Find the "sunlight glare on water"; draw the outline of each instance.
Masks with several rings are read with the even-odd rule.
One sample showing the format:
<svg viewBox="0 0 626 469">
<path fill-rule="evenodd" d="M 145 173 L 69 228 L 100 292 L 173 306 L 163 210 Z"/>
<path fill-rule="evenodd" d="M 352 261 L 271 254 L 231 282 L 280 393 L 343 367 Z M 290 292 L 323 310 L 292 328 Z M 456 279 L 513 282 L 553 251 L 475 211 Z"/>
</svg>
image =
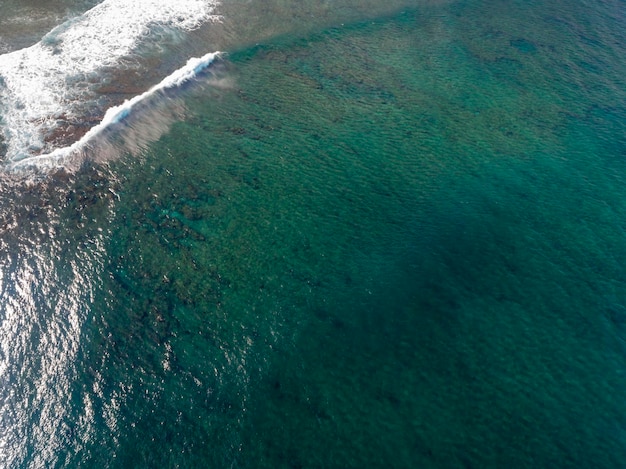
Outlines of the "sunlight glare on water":
<svg viewBox="0 0 626 469">
<path fill-rule="evenodd" d="M 85 407 L 84 427 L 70 423 L 66 417 L 71 410 L 72 386 L 76 379 L 76 362 L 79 358 L 85 319 L 103 271 L 104 242 L 105 234 L 101 229 L 88 228 L 92 220 L 82 220 L 76 228 L 81 232 L 78 245 L 71 245 L 77 239 L 66 231 L 66 223 L 59 219 L 58 209 L 63 205 L 83 217 L 87 215 L 86 207 L 74 205 L 71 200 L 73 189 L 59 187 L 47 193 L 46 184 L 26 183 L 22 186 L 18 183 L 14 187 L 24 190 L 13 199 L 19 205 L 10 213 L 11 208 L 3 204 L 0 218 L 7 222 L 3 227 L 0 248 L 4 254 L 0 260 L 0 400 L 0 445 L 6 467 L 20 467 L 20 461 L 30 460 L 29 468 L 47 466 L 75 432 L 85 432 L 92 419 L 88 417 L 89 407 Z M 42 208 L 37 217 L 30 217 L 26 199 L 38 197 Z M 100 215 L 108 216 L 106 206 Z"/>
</svg>

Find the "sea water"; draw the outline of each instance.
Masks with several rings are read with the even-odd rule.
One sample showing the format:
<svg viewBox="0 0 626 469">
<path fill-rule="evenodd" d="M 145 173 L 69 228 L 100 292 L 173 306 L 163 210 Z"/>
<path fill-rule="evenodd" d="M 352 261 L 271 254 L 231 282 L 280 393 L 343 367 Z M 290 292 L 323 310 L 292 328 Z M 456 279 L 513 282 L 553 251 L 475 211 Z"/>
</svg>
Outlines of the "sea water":
<svg viewBox="0 0 626 469">
<path fill-rule="evenodd" d="M 128 5 L 113 0 L 104 2 L 0 3 L 2 166 L 0 188 L 0 466 L 21 467 L 619 467 L 626 458 L 625 391 L 626 326 L 626 210 L 624 188 L 626 129 L 626 7 L 618 0 L 589 5 L 572 2 L 437 2 L 143 1 Z"/>
</svg>

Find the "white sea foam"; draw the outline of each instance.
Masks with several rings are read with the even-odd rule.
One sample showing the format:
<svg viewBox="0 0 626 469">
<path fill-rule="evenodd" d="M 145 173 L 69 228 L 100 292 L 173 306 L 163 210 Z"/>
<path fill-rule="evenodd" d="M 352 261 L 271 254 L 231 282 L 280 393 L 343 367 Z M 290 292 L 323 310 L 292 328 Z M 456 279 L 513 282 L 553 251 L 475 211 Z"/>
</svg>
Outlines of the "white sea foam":
<svg viewBox="0 0 626 469">
<path fill-rule="evenodd" d="M 71 156 L 81 158 L 85 153 L 85 149 L 91 149 L 95 153 L 107 153 L 111 144 L 107 140 L 95 142 L 102 133 L 126 119 L 138 105 L 147 101 L 155 95 L 168 89 L 179 87 L 196 76 L 205 69 L 219 56 L 221 52 L 211 52 L 199 58 L 190 58 L 186 65 L 177 70 L 147 91 L 128 100 L 122 104 L 108 109 L 100 123 L 89 130 L 81 139 L 69 146 L 55 149 L 49 153 L 24 158 L 10 163 L 8 167 L 15 169 L 32 167 L 43 168 L 54 168 L 69 163 Z M 132 136 L 126 139 L 127 149 L 132 152 L 138 149 L 143 144 L 158 138 L 169 126 L 170 114 L 176 118 L 178 109 L 171 109 L 168 116 L 158 112 L 152 114 L 152 120 L 147 128 L 134 128 L 127 129 Z"/>
<path fill-rule="evenodd" d="M 51 31 L 38 43 L 28 48 L 0 55 L 0 100 L 2 112 L 0 117 L 2 137 L 6 146 L 6 161 L 12 163 L 38 155 L 60 153 L 47 138 L 62 122 L 81 121 L 91 112 L 98 113 L 96 96 L 93 90 L 108 70 L 119 70 L 122 62 L 129 60 L 138 47 L 150 45 L 154 31 L 189 31 L 214 18 L 216 0 L 105 0 L 84 14 L 66 22 Z M 176 72 L 158 86 L 167 87 L 185 80 L 179 73 L 186 73 L 193 64 L 200 67 L 213 56 L 206 56 Z M 111 118 L 111 113 L 128 111 L 133 103 L 129 103 L 108 112 L 103 122 Z M 91 135 L 105 124 L 101 123 L 87 135 Z"/>
</svg>

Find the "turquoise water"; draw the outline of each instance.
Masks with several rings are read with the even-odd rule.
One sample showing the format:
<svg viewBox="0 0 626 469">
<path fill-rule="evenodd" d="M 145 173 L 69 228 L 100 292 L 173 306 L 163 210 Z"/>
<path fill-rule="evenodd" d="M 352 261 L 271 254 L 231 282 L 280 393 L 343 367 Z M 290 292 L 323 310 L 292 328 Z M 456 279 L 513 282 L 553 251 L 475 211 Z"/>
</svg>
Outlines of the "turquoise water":
<svg viewBox="0 0 626 469">
<path fill-rule="evenodd" d="M 5 175 L 0 194 L 1 297 L 4 304 L 2 358 L 2 447 L 12 467 L 620 467 L 626 459 L 626 270 L 626 158 L 626 6 L 621 0 L 598 4 L 479 1 L 414 3 L 392 13 L 343 15 L 345 21 L 312 23 L 287 1 L 256 10 L 260 41 L 226 23 L 227 53 L 200 81 L 179 91 L 185 114 L 138 156 L 127 155 L 107 164 L 88 164 L 77 174 L 56 173 L 35 184 Z M 256 7 L 231 2 L 227 11 L 249 15 Z M 291 18 L 276 35 L 272 11 Z"/>
</svg>

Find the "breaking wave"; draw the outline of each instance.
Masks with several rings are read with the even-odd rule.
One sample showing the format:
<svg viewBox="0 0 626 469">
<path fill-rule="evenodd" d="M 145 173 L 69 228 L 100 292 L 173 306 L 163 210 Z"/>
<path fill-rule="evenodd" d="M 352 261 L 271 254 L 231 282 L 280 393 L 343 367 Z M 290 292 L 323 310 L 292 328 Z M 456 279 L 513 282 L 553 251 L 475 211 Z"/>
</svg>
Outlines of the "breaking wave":
<svg viewBox="0 0 626 469">
<path fill-rule="evenodd" d="M 109 100 L 100 91 L 104 84 L 137 68 L 140 54 L 159 54 L 162 39 L 191 31 L 210 21 L 219 19 L 215 14 L 216 2 L 211 0 L 105 0 L 82 15 L 67 21 L 55 28 L 31 47 L 0 55 L 0 130 L 2 158 L 6 167 L 15 168 L 36 165 L 48 166 L 62 164 L 63 159 L 79 148 L 84 148 L 87 141 L 102 132 L 107 126 L 124 118 L 137 103 L 158 91 L 180 85 L 210 64 L 217 54 L 212 53 L 190 61 L 156 86 L 128 101 L 105 112 Z"/>
</svg>

